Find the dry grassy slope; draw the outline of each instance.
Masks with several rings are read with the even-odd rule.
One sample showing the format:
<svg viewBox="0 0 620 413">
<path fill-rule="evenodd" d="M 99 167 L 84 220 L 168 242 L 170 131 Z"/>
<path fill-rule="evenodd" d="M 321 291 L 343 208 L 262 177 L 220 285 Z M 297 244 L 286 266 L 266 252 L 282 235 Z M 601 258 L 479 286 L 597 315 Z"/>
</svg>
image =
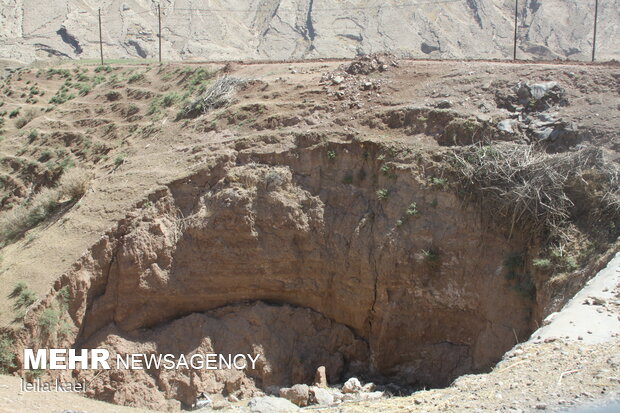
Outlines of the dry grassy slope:
<svg viewBox="0 0 620 413">
<path fill-rule="evenodd" d="M 379 112 L 404 105 L 425 106 L 444 99 L 452 100 L 456 112 L 490 121 L 502 120 L 507 113 L 495 107 L 493 99 L 497 90 L 509 88 L 519 80 L 543 81 L 556 80 L 566 88 L 571 105 L 562 110 L 562 119 L 578 122 L 584 131 L 594 131 L 596 141 L 607 147 L 610 157 L 617 157 L 619 115 L 617 110 L 618 70 L 616 66 L 594 66 L 516 65 L 496 63 L 469 63 L 451 64 L 402 62 L 400 68 L 347 80 L 347 86 L 320 86 L 321 74 L 337 69 L 338 63 L 266 64 L 227 67 L 237 77 L 262 80 L 239 93 L 233 106 L 190 121 L 174 121 L 180 102 L 147 116 L 149 105 L 156 95 L 176 92 L 180 95 L 186 92 L 194 72 L 205 67 L 194 65 L 139 66 L 114 66 L 111 72 L 99 72 L 106 80 L 83 97 L 70 87 L 76 97 L 47 111 L 51 106 L 48 102 L 67 80 L 59 74 L 48 77 L 46 70 L 26 70 L 12 77 L 1 89 L 0 98 L 4 103 L 0 111 L 7 110 L 0 148 L 0 172 L 21 186 L 22 194 L 12 200 L 17 202 L 30 194 L 28 188 L 31 180 L 50 185 L 55 181 L 45 177 L 50 163 L 37 161 L 46 150 L 52 151 L 52 169 L 68 157 L 78 165 L 95 173 L 91 188 L 82 200 L 62 216 L 54 217 L 2 249 L 0 296 L 5 297 L 18 280 L 26 281 L 40 297 L 47 291 L 51 282 L 109 227 L 147 193 L 198 165 L 207 153 L 217 149 L 216 143 L 240 138 L 313 129 L 326 129 L 358 134 L 383 141 L 395 140 L 415 144 L 438 146 L 433 140 L 419 135 L 411 136 L 404 129 L 368 129 L 368 118 Z M 21 107 L 21 114 L 34 110 L 35 118 L 19 131 L 8 114 Z M 73 83 L 80 72 L 91 78 L 96 75 L 94 66 L 67 66 Z M 9 301 L 3 300 L 0 312 L 4 324 L 13 318 Z M 381 85 L 380 91 L 363 91 L 359 84 L 369 80 Z M 44 96 L 29 94 L 33 86 L 45 92 Z M 109 92 L 120 92 L 120 100 L 110 101 Z M 489 113 L 479 113 L 482 103 L 492 109 Z M 132 104 L 139 110 L 135 115 L 126 115 Z M 144 78 L 129 82 L 129 77 L 144 73 Z M 37 130 L 37 137 L 29 142 L 30 130 Z M 22 158 L 18 166 L 6 159 Z M 344 88 L 344 99 L 333 94 Z M 56 155 L 57 149 L 65 152 L 64 158 Z M 118 167 L 116 163 L 119 156 L 125 160 Z M 206 70 L 215 71 L 218 67 L 210 66 Z"/>
</svg>

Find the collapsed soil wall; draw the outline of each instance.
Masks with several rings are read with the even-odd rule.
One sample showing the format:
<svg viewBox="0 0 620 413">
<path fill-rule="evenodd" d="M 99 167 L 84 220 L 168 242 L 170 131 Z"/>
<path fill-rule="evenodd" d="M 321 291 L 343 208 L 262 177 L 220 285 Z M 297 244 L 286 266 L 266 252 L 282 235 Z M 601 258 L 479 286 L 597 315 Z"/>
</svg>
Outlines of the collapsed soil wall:
<svg viewBox="0 0 620 413">
<path fill-rule="evenodd" d="M 464 204 L 452 191 L 429 180 L 428 163 L 414 153 L 409 156 L 420 161 L 403 163 L 389 160 L 390 150 L 375 143 L 346 140 L 329 142 L 315 136 L 303 135 L 247 149 L 242 140 L 206 168 L 156 191 L 96 245 L 57 282 L 53 291 L 26 320 L 28 331 L 21 344 L 109 347 L 113 352 L 139 352 L 178 350 L 184 353 L 212 349 L 233 353 L 236 342 L 246 351 L 260 348 L 266 362 L 259 370 L 240 373 L 153 372 L 104 372 L 91 388 L 91 396 L 123 404 L 162 407 L 168 397 L 190 405 L 198 392 L 221 392 L 244 397 L 265 386 L 284 386 L 311 380 L 318 365 L 326 365 L 332 382 L 354 373 L 386 378 L 407 385 L 444 386 L 460 374 L 488 369 L 515 343 L 515 336 L 524 340 L 531 330 L 535 300 L 520 293 L 504 275 L 503 262 L 508 255 L 527 246 L 517 233 L 510 239 L 470 205 Z M 42 335 L 34 315 L 57 304 L 63 287 L 68 287 L 71 333 Z M 218 317 L 224 312 L 236 320 L 225 328 Z M 297 317 L 303 329 L 286 327 L 290 317 Z M 170 347 L 171 335 L 180 343 Z M 158 395 L 146 397 L 155 387 Z M 252 328 L 236 328 L 244 322 Z M 215 345 L 224 330 L 223 341 Z"/>
</svg>

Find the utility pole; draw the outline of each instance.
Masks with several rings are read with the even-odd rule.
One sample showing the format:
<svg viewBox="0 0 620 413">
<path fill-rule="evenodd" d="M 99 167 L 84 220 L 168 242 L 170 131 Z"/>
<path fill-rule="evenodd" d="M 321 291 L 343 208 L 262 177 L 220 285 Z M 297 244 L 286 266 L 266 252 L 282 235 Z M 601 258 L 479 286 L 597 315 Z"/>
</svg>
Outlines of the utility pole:
<svg viewBox="0 0 620 413">
<path fill-rule="evenodd" d="M 101 65 L 103 65 L 104 64 L 103 57 L 102 36 L 102 32 L 101 17 L 101 10 L 99 7 L 98 12 L 99 32 L 100 55 L 101 61 Z"/>
<path fill-rule="evenodd" d="M 595 3 L 594 27 L 593 38 L 592 62 L 596 61 L 595 60 L 596 44 L 597 29 L 598 11 L 598 0 L 596 0 Z"/>
<path fill-rule="evenodd" d="M 514 41 L 513 56 L 513 60 L 516 61 L 517 55 L 517 39 L 518 19 L 518 0 L 515 0 L 515 4 L 514 25 Z"/>
<path fill-rule="evenodd" d="M 160 4 L 158 4 L 158 28 L 159 28 L 158 32 L 159 52 L 159 62 L 161 65 L 162 59 L 162 43 L 161 24 L 161 13 Z"/>
</svg>

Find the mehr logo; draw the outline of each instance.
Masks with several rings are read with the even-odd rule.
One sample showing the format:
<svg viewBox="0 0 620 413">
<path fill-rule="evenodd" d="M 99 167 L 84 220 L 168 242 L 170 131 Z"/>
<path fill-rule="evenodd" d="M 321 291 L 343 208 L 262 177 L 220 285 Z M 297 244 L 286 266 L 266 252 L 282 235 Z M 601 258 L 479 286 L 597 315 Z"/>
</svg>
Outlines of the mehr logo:
<svg viewBox="0 0 620 413">
<path fill-rule="evenodd" d="M 234 369 L 239 370 L 256 368 L 256 363 L 261 355 L 243 354 L 197 353 L 191 355 L 157 354 L 134 353 L 132 354 L 117 354 L 115 360 L 116 369 L 136 370 L 149 369 L 160 369 L 171 370 L 184 368 L 213 370 Z M 107 349 L 84 349 L 80 350 L 72 349 L 24 349 L 24 369 L 45 369 L 54 370 L 77 369 L 78 363 L 80 369 L 86 370 L 111 369 L 109 361 L 111 356 Z"/>
</svg>

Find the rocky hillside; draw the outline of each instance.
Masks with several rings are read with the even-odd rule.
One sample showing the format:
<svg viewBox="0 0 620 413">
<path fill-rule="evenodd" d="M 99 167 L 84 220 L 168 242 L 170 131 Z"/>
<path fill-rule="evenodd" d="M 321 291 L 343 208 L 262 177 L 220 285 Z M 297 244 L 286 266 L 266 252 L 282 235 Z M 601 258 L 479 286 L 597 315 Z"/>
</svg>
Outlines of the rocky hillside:
<svg viewBox="0 0 620 413">
<path fill-rule="evenodd" d="M 514 0 L 344 0 L 235 0 L 223 1 L 167 0 L 161 2 L 163 57 L 168 60 L 274 59 L 344 57 L 386 51 L 402 56 L 421 58 L 512 58 Z M 25 62 L 51 58 L 99 58 L 97 10 L 101 5 L 104 51 L 106 58 L 157 58 L 158 40 L 157 0 L 107 0 L 100 2 L 85 0 L 62 0 L 51 2 L 42 9 L 38 3 L 21 0 L 0 0 L 0 56 Z M 594 0 L 521 0 L 519 10 L 519 59 L 591 59 Z M 598 60 L 610 60 L 619 58 L 618 24 L 620 17 L 619 0 L 601 1 L 599 12 Z"/>
</svg>

